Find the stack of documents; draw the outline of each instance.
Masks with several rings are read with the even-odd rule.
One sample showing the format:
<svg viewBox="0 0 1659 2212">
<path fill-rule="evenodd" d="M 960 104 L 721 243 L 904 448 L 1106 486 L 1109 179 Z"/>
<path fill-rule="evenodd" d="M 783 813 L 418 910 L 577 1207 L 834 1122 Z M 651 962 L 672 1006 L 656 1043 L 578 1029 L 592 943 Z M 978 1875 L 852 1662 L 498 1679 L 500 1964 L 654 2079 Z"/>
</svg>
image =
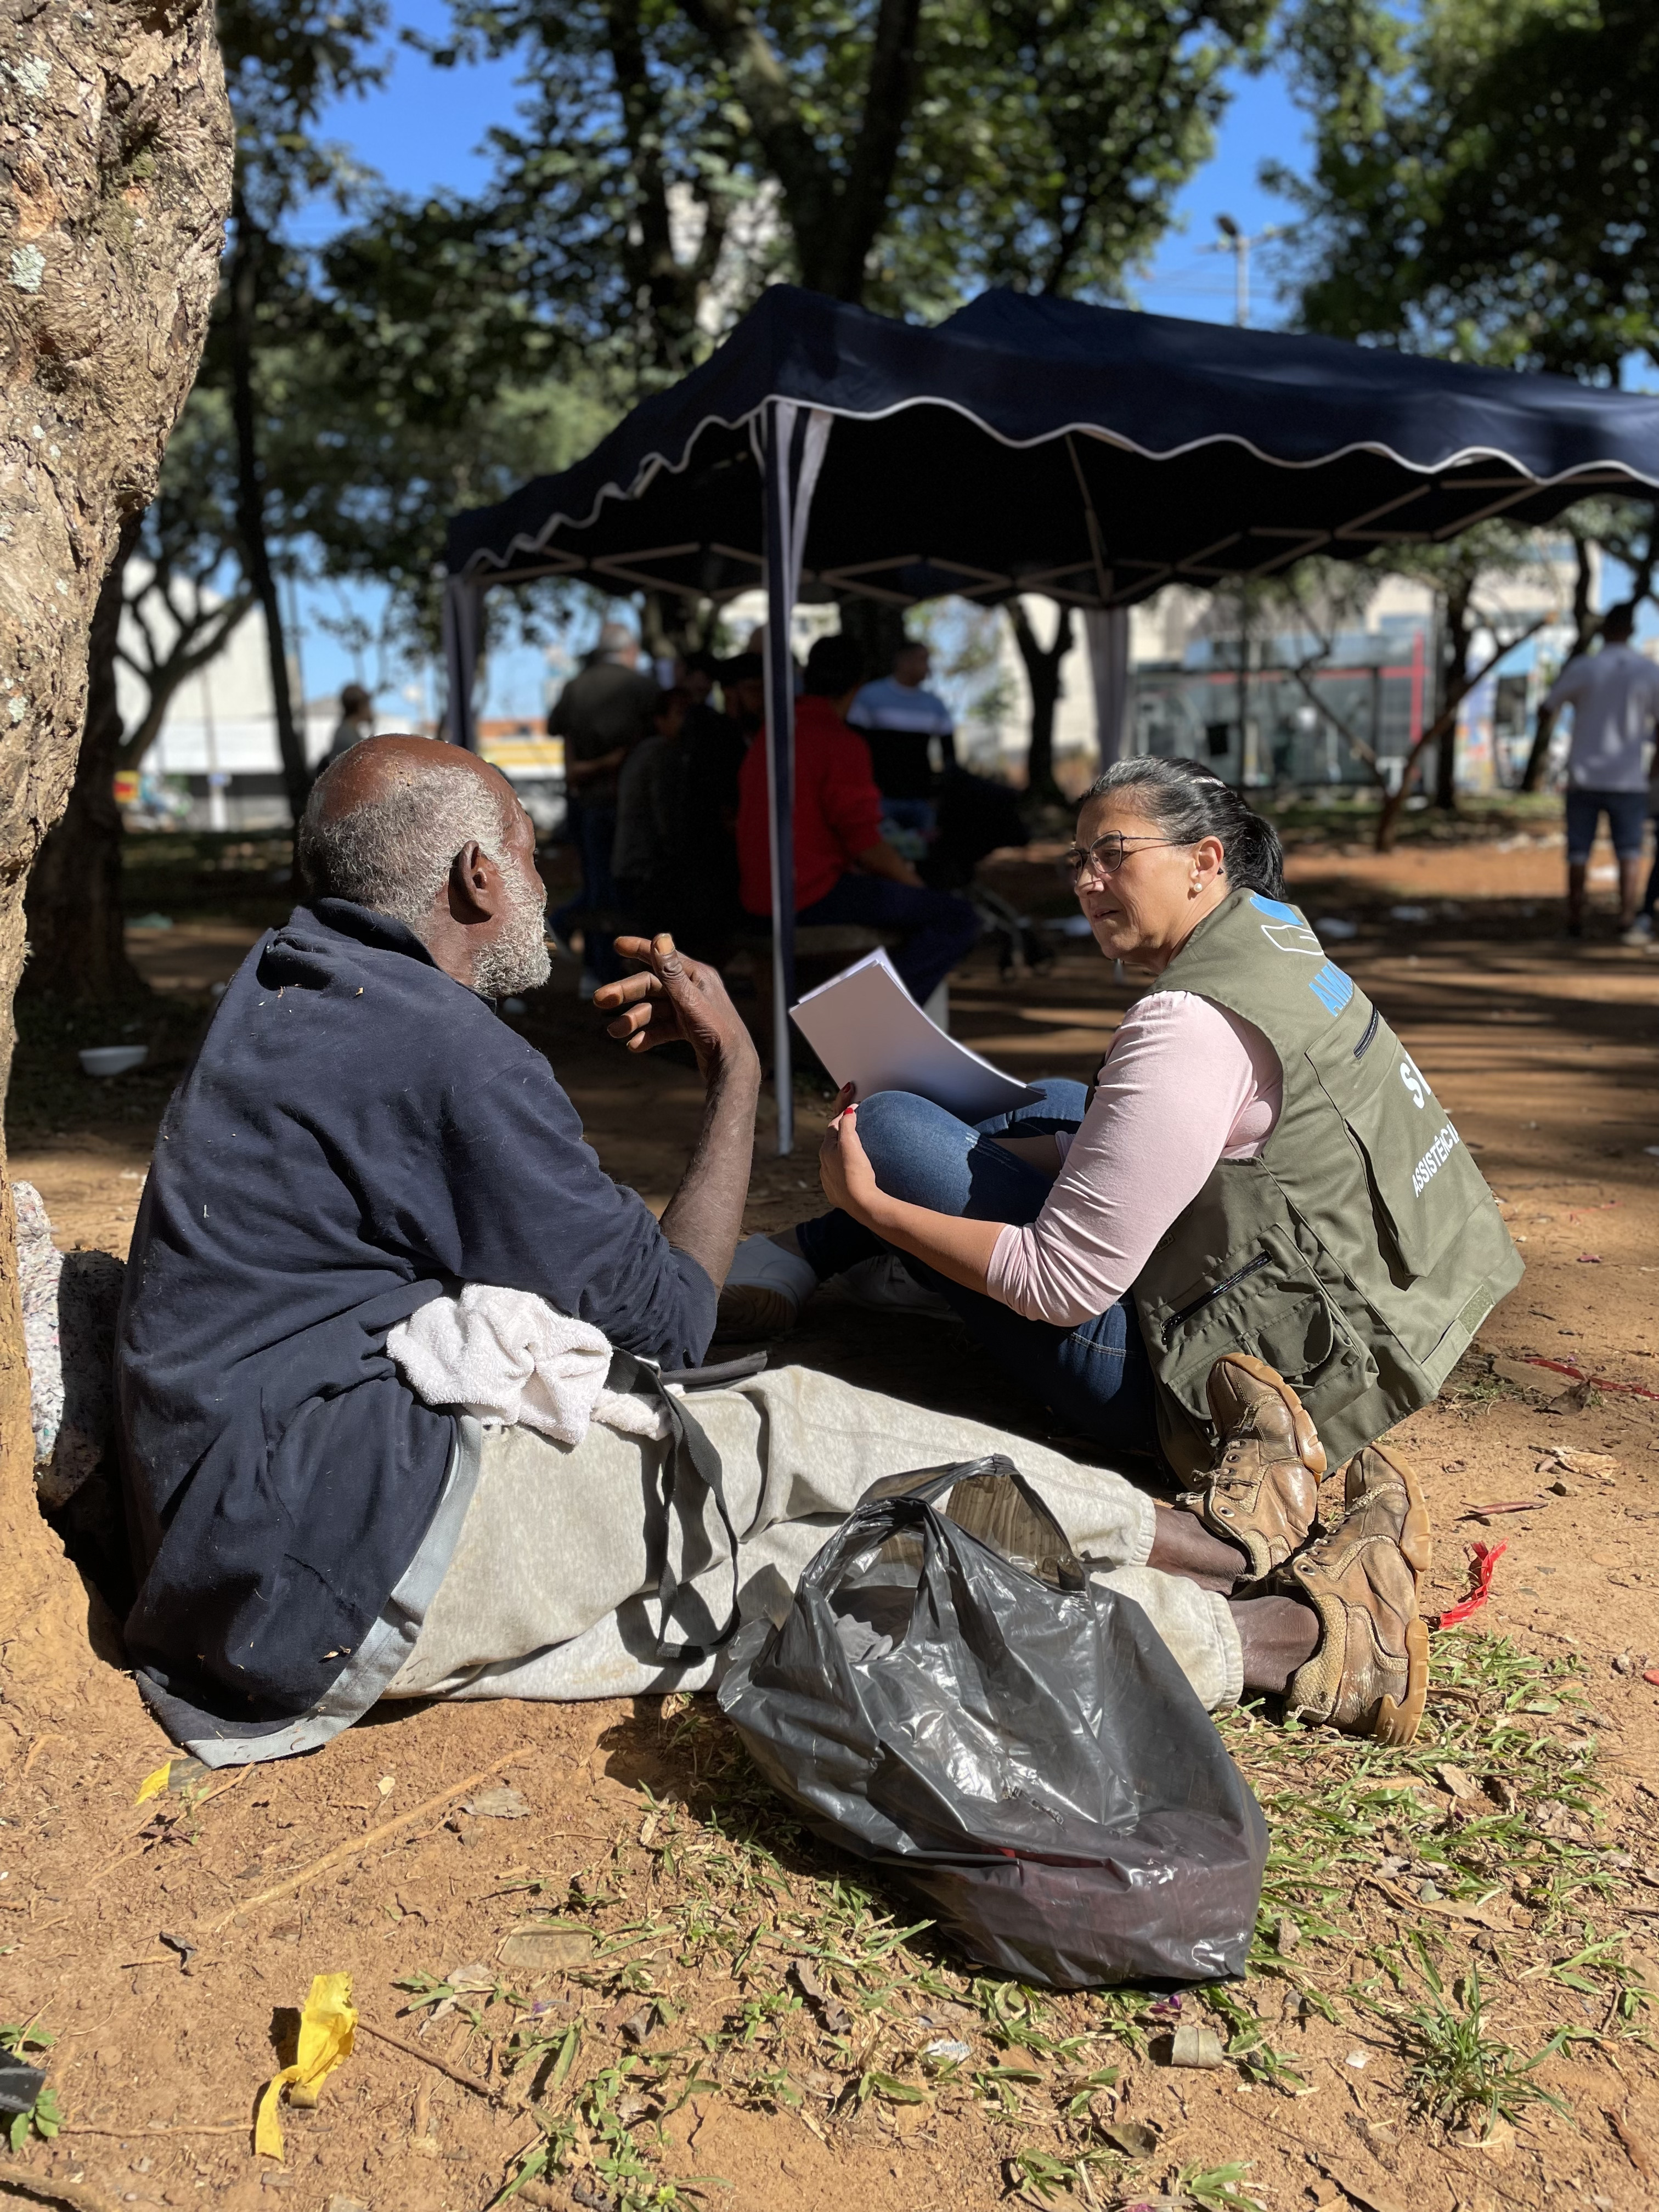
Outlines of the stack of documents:
<svg viewBox="0 0 1659 2212">
<path fill-rule="evenodd" d="M 859 1100 L 884 1090 L 905 1091 L 928 1099 L 970 1123 L 1033 1103 L 1037 1094 L 940 1030 L 910 996 L 884 951 L 876 951 L 806 995 L 792 1010 L 792 1018 L 836 1083 L 854 1083 Z"/>
</svg>

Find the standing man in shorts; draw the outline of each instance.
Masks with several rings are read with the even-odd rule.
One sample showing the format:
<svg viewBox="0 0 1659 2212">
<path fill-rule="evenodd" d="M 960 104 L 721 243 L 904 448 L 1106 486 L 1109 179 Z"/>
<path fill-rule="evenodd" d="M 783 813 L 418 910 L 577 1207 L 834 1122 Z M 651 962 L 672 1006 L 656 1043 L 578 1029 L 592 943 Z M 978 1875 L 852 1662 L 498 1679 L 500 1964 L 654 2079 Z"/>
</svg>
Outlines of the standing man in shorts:
<svg viewBox="0 0 1659 2212">
<path fill-rule="evenodd" d="M 1558 709 L 1571 704 L 1573 715 L 1566 797 L 1568 878 L 1566 934 L 1581 938 L 1588 866 L 1600 818 L 1606 814 L 1620 869 L 1620 925 L 1622 942 L 1636 945 L 1648 943 L 1650 927 L 1638 919 L 1648 787 L 1647 751 L 1659 722 L 1659 666 L 1631 647 L 1635 607 L 1628 602 L 1611 608 L 1602 619 L 1601 650 L 1570 659 L 1540 709 L 1539 750 L 1545 746 Z"/>
</svg>

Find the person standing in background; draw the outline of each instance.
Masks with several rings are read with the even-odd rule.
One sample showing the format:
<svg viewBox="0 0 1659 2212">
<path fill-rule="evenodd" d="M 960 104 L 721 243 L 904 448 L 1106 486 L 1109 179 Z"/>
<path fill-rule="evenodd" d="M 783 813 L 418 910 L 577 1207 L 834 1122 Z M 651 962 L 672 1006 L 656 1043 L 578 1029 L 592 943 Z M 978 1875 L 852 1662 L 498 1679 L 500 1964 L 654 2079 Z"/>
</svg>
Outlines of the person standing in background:
<svg viewBox="0 0 1659 2212">
<path fill-rule="evenodd" d="M 930 649 L 924 641 L 906 638 L 895 652 L 890 675 L 862 686 L 849 711 L 847 720 L 867 742 L 877 785 L 883 796 L 883 816 L 900 828 L 931 838 L 936 826 L 935 790 L 938 775 L 956 765 L 953 716 L 944 701 L 925 687 L 931 670 Z"/>
<path fill-rule="evenodd" d="M 619 773 L 616 834 L 611 866 L 628 933 L 652 939 L 665 929 L 680 940 L 683 879 L 687 855 L 687 763 L 684 740 L 689 700 L 684 690 L 672 688 L 659 694 L 652 714 L 653 732 L 630 751 Z"/>
<path fill-rule="evenodd" d="M 796 920 L 802 926 L 853 924 L 900 934 L 892 965 L 920 1006 L 971 951 L 980 934 L 979 916 L 969 902 L 926 887 L 918 873 L 881 835 L 881 799 L 872 773 L 867 744 L 843 719 L 860 686 L 863 664 L 856 642 L 842 634 L 817 639 L 807 659 L 804 692 L 795 706 L 796 776 L 793 831 Z M 763 737 L 750 747 L 740 771 L 738 841 L 743 906 L 757 920 L 771 915 L 770 823 L 767 749 Z"/>
<path fill-rule="evenodd" d="M 1659 721 L 1659 667 L 1631 646 L 1636 609 L 1626 602 L 1609 610 L 1602 618 L 1601 650 L 1570 659 L 1540 708 L 1538 741 L 1541 752 L 1560 707 L 1571 706 L 1573 716 L 1565 802 L 1568 869 L 1566 934 L 1582 938 L 1589 860 L 1601 817 L 1607 816 L 1619 866 L 1620 942 L 1638 947 L 1650 942 L 1651 920 L 1638 911 L 1648 794 L 1647 751 Z"/>
<path fill-rule="evenodd" d="M 686 656 L 680 680 L 691 702 L 684 723 L 687 868 L 684 883 L 679 942 L 696 957 L 721 963 L 742 921 L 736 843 L 738 774 L 748 747 L 732 717 L 716 708 L 710 695 L 720 666 L 713 654 L 701 651 Z"/>
<path fill-rule="evenodd" d="M 732 722 L 746 749 L 763 725 L 765 714 L 763 664 L 759 652 L 750 649 L 717 665 L 726 714 Z"/>
<path fill-rule="evenodd" d="M 356 744 L 374 734 L 375 717 L 371 693 L 356 683 L 345 684 L 339 696 L 340 716 L 334 730 L 325 764 L 331 763 Z"/>
<path fill-rule="evenodd" d="M 582 891 L 550 917 L 552 932 L 563 941 L 580 915 L 584 932 L 582 996 L 591 999 L 595 985 L 618 978 L 622 971 L 612 945 L 617 896 L 611 860 L 617 831 L 618 777 L 629 752 L 649 731 L 659 689 L 653 677 L 640 669 L 638 636 L 626 623 L 609 620 L 602 626 L 596 648 L 579 673 L 566 684 L 548 720 L 548 734 L 564 740 L 568 834 L 579 856 Z"/>
</svg>

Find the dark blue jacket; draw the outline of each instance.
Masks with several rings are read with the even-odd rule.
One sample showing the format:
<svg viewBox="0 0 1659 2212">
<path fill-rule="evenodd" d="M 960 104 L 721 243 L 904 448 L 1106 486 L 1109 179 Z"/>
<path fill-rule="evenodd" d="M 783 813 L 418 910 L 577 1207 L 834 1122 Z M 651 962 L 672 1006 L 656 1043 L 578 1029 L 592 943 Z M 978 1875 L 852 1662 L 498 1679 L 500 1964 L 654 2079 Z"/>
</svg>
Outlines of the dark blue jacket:
<svg viewBox="0 0 1659 2212">
<path fill-rule="evenodd" d="M 167 1109 L 133 1238 L 116 1353 L 125 1476 L 142 1584 L 126 1626 L 129 1651 L 149 1686 L 242 1725 L 307 1713 L 344 1666 L 418 1549 L 441 1492 L 453 1440 L 454 1418 L 416 1401 L 386 1355 L 387 1330 L 426 1302 L 468 1281 L 521 1288 L 599 1328 L 614 1344 L 672 1369 L 697 1364 L 713 1332 L 716 1291 L 699 1264 L 670 1245 L 642 1200 L 604 1174 L 547 1060 L 499 1021 L 489 1004 L 441 970 L 401 924 L 341 901 L 321 900 L 253 948 L 228 989 L 197 1060 Z"/>
</svg>

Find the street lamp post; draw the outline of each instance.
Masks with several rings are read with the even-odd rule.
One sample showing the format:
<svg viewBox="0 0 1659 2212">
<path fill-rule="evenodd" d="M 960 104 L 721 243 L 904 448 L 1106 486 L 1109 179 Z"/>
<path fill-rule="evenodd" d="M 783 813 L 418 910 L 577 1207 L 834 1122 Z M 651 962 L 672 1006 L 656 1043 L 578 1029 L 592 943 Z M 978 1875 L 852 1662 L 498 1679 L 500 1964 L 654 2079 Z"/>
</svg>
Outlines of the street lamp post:
<svg viewBox="0 0 1659 2212">
<path fill-rule="evenodd" d="M 1231 216 L 1224 213 L 1215 216 L 1217 226 L 1223 236 L 1220 241 L 1200 250 L 1231 253 L 1235 260 L 1236 286 L 1236 323 L 1240 328 L 1248 326 L 1249 319 L 1249 258 L 1252 247 L 1283 234 L 1283 226 L 1269 225 L 1253 235 L 1245 233 Z"/>
</svg>

